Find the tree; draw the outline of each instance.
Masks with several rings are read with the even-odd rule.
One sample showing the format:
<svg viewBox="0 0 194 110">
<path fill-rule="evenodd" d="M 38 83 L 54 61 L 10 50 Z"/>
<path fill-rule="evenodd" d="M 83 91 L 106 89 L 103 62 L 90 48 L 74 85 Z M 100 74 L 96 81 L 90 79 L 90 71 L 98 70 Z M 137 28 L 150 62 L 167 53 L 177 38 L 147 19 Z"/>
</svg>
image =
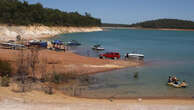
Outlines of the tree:
<svg viewBox="0 0 194 110">
<path fill-rule="evenodd" d="M 25 83 L 25 79 L 29 72 L 28 69 L 28 64 L 26 54 L 25 54 L 23 49 L 21 49 L 18 54 L 18 58 L 16 62 L 17 64 L 17 74 L 18 78 L 21 82 L 23 85 Z"/>
<path fill-rule="evenodd" d="M 100 26 L 101 24 L 101 20 L 93 17 L 92 18 L 91 14 L 86 12 L 85 15 L 82 15 L 77 12 L 64 12 L 57 9 L 44 8 L 41 3 L 31 4 L 30 4 L 26 1 L 22 2 L 18 0 L 0 0 L 0 23 L 14 25 L 30 25 L 39 24 L 49 26 Z"/>
<path fill-rule="evenodd" d="M 45 58 L 42 58 L 42 60 L 40 64 L 40 67 L 41 79 L 43 82 L 48 80 L 47 77 L 48 79 L 47 74 L 47 67 L 48 61 L 47 57 L 43 57 Z"/>
<path fill-rule="evenodd" d="M 87 17 L 91 17 L 91 14 L 87 12 L 85 12 L 85 16 Z"/>
<path fill-rule="evenodd" d="M 194 29 L 194 23 L 193 21 L 189 21 L 176 19 L 159 19 L 155 20 L 152 20 L 138 23 L 130 25 L 130 26 L 135 27 L 150 28 L 167 28 L 182 29 Z"/>
<path fill-rule="evenodd" d="M 32 75 L 33 81 L 34 83 L 36 78 L 36 73 L 35 75 L 37 68 L 38 63 L 39 65 L 39 49 L 37 48 L 31 48 L 30 51 L 30 55 L 29 62 L 28 62 L 32 71 Z"/>
<path fill-rule="evenodd" d="M 11 66 L 9 63 L 9 62 L 1 60 L 0 61 L 0 76 L 4 77 L 5 76 L 10 76 L 12 71 Z"/>
</svg>

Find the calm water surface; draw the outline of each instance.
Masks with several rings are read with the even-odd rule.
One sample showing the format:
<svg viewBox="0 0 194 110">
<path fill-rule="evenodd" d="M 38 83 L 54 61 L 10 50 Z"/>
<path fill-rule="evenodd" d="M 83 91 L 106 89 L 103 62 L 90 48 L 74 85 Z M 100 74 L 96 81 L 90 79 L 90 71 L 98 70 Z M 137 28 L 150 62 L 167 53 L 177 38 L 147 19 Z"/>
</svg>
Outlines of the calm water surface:
<svg viewBox="0 0 194 110">
<path fill-rule="evenodd" d="M 64 41 L 68 41 L 73 39 L 78 41 L 82 43 L 83 45 L 79 47 L 72 48 L 73 52 L 83 55 L 96 57 L 99 53 L 95 52 L 90 49 L 92 45 L 100 44 L 108 51 L 115 51 L 119 52 L 123 55 L 127 52 L 134 52 L 143 53 L 145 56 L 145 65 L 140 67 L 136 67 L 123 69 L 94 75 L 91 77 L 95 77 L 97 79 L 95 83 L 89 85 L 88 89 L 84 91 L 83 97 L 116 97 L 121 98 L 144 97 L 151 97 L 155 98 L 162 97 L 190 98 L 194 98 L 194 40 L 194 32 L 188 31 L 170 31 L 148 30 L 136 30 L 120 29 L 116 30 L 112 30 L 100 32 L 84 33 L 62 34 L 53 39 L 59 39 Z M 168 76 L 173 73 L 181 80 L 185 80 L 189 83 L 189 87 L 184 89 L 178 88 L 168 87 L 166 84 Z M 133 77 L 133 72 L 139 72 L 139 76 L 137 79 Z"/>
</svg>

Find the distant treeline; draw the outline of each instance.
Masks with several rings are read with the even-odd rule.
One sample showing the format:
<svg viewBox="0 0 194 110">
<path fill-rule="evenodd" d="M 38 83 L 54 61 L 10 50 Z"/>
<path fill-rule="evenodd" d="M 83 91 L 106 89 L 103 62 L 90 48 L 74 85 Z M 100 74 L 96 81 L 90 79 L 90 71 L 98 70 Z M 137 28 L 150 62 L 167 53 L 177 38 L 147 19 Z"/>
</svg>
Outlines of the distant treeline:
<svg viewBox="0 0 194 110">
<path fill-rule="evenodd" d="M 154 20 L 142 22 L 130 25 L 130 27 L 134 27 L 147 28 L 165 28 L 180 29 L 194 29 L 194 22 L 192 21 L 181 20 L 175 19 L 156 19 L 158 20 Z"/>
<path fill-rule="evenodd" d="M 0 22 L 1 24 L 18 25 L 32 25 L 39 24 L 37 25 L 56 26 L 100 26 L 101 24 L 101 20 L 93 17 L 88 13 L 85 13 L 85 15 L 82 15 L 77 12 L 64 12 L 57 9 L 44 8 L 41 3 L 34 4 L 30 4 L 27 2 L 26 1 L 22 2 L 18 0 L 0 0 Z"/>
<path fill-rule="evenodd" d="M 116 24 L 106 23 L 102 23 L 101 27 L 129 27 L 129 25 L 125 24 Z"/>
</svg>

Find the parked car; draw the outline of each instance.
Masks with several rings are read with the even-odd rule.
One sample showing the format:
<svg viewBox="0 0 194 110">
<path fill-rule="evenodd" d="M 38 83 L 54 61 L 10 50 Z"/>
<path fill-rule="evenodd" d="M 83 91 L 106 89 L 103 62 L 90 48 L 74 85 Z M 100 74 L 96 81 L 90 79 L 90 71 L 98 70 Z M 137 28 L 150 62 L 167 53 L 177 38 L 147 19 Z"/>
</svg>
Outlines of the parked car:
<svg viewBox="0 0 194 110">
<path fill-rule="evenodd" d="M 108 53 L 101 54 L 100 53 L 99 58 L 103 59 L 104 58 L 119 59 L 121 56 L 120 57 L 120 53 L 116 52 L 106 52 Z"/>
</svg>

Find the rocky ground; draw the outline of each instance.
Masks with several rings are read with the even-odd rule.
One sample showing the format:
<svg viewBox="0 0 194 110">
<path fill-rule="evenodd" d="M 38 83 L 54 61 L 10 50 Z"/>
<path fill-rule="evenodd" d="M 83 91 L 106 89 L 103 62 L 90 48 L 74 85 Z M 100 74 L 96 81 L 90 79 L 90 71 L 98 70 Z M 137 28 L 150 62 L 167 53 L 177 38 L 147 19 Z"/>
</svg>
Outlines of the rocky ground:
<svg viewBox="0 0 194 110">
<path fill-rule="evenodd" d="M 56 35 L 65 33 L 82 32 L 88 32 L 101 31 L 104 29 L 97 27 L 56 27 L 40 26 L 14 26 L 0 25 L 0 41 L 16 40 L 16 36 L 20 35 L 22 38 L 27 39 L 36 39 L 52 37 Z"/>
</svg>

